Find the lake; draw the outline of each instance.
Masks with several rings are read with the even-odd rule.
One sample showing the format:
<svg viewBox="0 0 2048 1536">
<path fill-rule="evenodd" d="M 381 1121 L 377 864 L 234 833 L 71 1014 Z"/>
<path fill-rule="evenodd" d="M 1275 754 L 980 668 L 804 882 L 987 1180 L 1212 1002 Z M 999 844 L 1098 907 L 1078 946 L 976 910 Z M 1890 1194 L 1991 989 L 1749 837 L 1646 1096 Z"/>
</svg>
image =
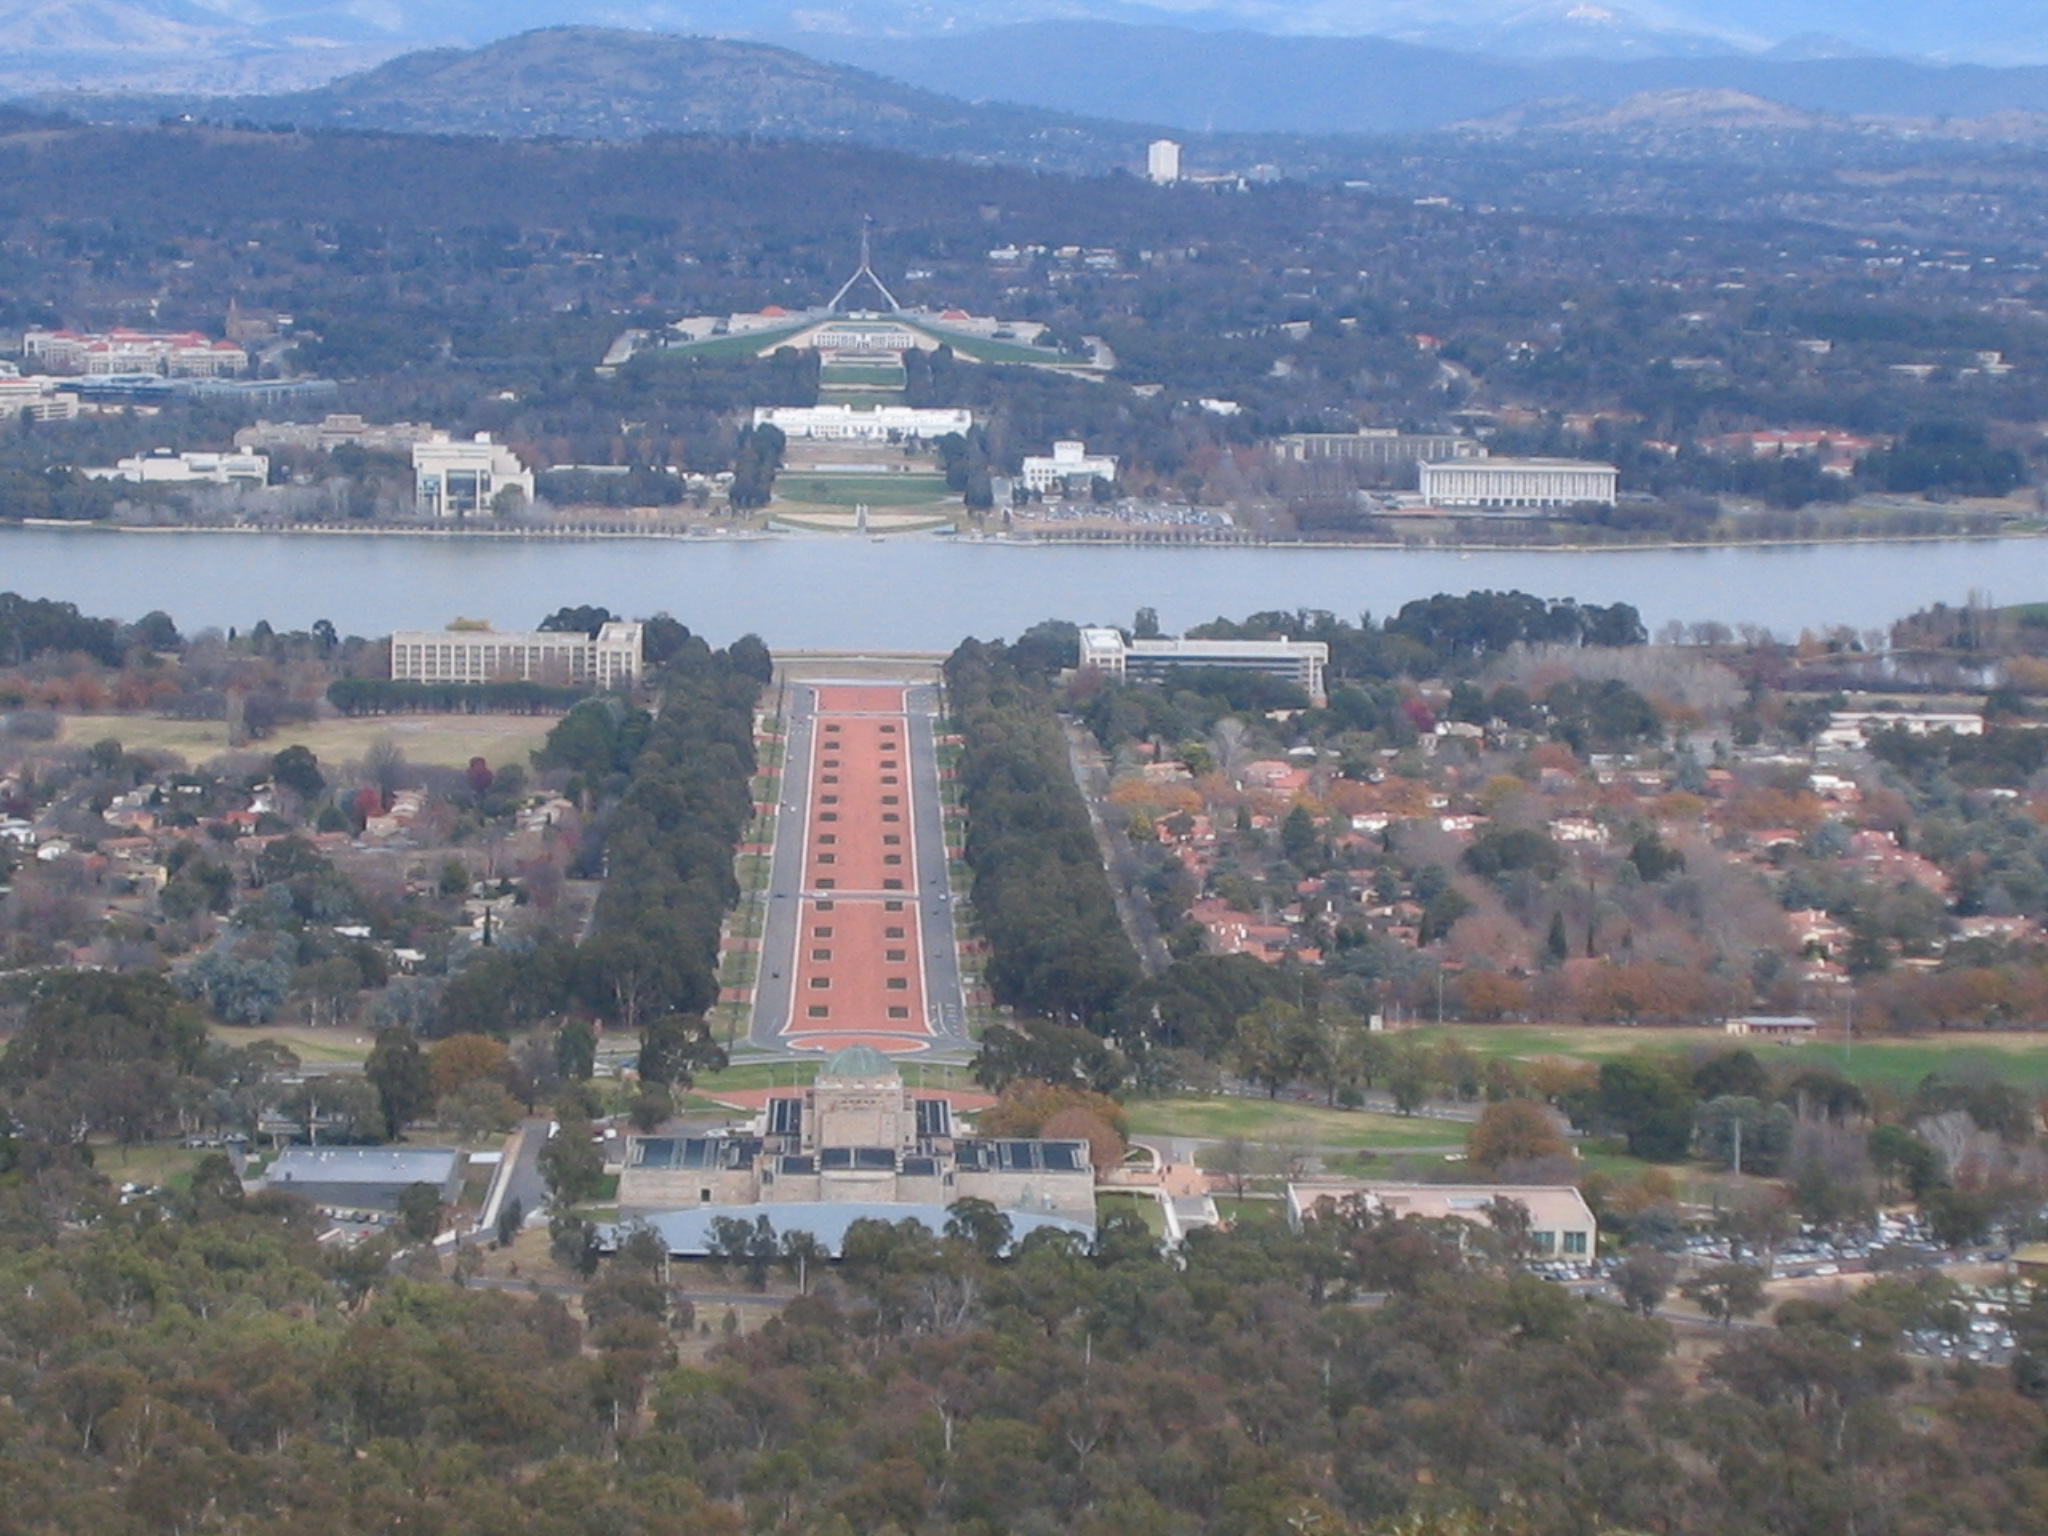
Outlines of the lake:
<svg viewBox="0 0 2048 1536">
<path fill-rule="evenodd" d="M 399 627 L 436 627 L 460 615 L 523 629 L 563 604 L 599 604 L 635 617 L 666 610 L 718 644 L 752 630 L 780 649 L 949 650 L 962 636 L 1012 636 L 1043 617 L 1126 624 L 1139 606 L 1155 607 L 1168 633 L 1216 616 L 1305 607 L 1381 615 L 1436 592 L 1518 588 L 1547 598 L 1634 603 L 1653 632 L 1668 619 L 1763 625 L 1786 639 L 1821 625 L 1878 626 L 1939 600 L 1958 605 L 1978 590 L 2000 604 L 2048 598 L 2048 539 L 1676 550 L 1495 551 L 1017 545 L 912 537 L 881 540 L 796 536 L 749 540 L 437 538 L 401 535 L 143 534 L 38 528 L 0 530 L 0 589 L 75 602 L 88 613 L 129 619 L 161 607 L 188 633 L 209 626 L 300 628 L 326 617 L 343 632 L 377 637 Z"/>
</svg>

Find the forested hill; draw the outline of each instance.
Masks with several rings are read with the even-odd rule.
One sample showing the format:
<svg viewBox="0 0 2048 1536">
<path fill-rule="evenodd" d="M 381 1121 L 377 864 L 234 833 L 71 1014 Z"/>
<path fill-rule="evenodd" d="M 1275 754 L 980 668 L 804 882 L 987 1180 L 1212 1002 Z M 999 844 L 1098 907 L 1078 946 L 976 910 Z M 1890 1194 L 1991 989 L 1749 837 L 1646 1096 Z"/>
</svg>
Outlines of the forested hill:
<svg viewBox="0 0 2048 1536">
<path fill-rule="evenodd" d="M 473 51 L 447 48 L 417 52 L 317 89 L 262 97 L 171 98 L 151 96 L 64 97 L 64 107 L 104 121 L 150 122 L 183 114 L 215 121 L 497 137 L 626 140 L 662 132 L 846 142 L 963 158 L 998 160 L 1069 171 L 1142 165 L 1145 142 L 1159 131 L 1029 107 L 975 104 L 769 45 L 588 27 L 562 27 L 529 32 Z"/>
<path fill-rule="evenodd" d="M 2036 139 L 2048 104 L 2048 68 L 1943 68 L 1900 59 L 1765 60 L 1741 58 L 1519 60 L 1457 53 L 1375 38 L 1288 38 L 1099 23 L 1050 22 L 948 38 L 803 37 L 794 49 L 756 42 L 586 26 L 549 26 L 475 48 L 426 48 L 310 90 L 264 95 L 63 91 L 40 104 L 104 122 L 149 123 L 166 117 L 423 133 L 618 140 L 678 132 L 845 142 L 1067 171 L 1136 170 L 1148 140 L 1166 132 L 1187 143 L 1192 167 L 1242 170 L 1262 162 L 1299 174 L 1355 160 L 1361 135 L 1429 133 L 1484 119 L 1496 130 L 1567 102 L 1580 114 L 1631 102 L 1630 127 L 1652 134 L 1675 125 L 1730 130 L 1687 104 L 1736 93 L 1808 130 L 1886 138 L 1885 125 L 1916 135 L 1948 133 L 1944 120 L 2001 117 L 1993 133 Z"/>
</svg>

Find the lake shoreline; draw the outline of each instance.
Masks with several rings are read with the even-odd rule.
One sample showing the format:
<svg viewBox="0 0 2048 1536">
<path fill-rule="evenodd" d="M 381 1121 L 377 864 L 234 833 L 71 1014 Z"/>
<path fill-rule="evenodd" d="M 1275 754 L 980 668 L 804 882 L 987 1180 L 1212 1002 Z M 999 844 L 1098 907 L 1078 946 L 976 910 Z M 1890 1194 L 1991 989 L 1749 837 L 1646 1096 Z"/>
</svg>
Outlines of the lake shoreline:
<svg viewBox="0 0 2048 1536">
<path fill-rule="evenodd" d="M 366 538 L 416 538 L 443 541 L 624 542 L 711 545 L 792 541 L 896 542 L 910 540 L 987 548 L 1085 548 L 1236 552 L 1249 550 L 1278 551 L 1486 554 L 1568 554 L 1651 553 L 2037 541 L 2048 538 L 2048 529 L 2004 529 L 1994 533 L 1948 532 L 1732 539 L 1569 543 L 1521 543 L 1443 539 L 1424 542 L 1238 538 L 1160 538 L 1086 535 L 961 533 L 930 529 L 857 532 L 800 528 L 672 530 L 615 528 L 440 528 L 404 525 L 351 526 L 330 524 L 269 526 L 139 525 L 26 519 L 0 522 L 0 529 L 40 533 L 104 533 L 155 536 L 244 536 Z"/>
</svg>

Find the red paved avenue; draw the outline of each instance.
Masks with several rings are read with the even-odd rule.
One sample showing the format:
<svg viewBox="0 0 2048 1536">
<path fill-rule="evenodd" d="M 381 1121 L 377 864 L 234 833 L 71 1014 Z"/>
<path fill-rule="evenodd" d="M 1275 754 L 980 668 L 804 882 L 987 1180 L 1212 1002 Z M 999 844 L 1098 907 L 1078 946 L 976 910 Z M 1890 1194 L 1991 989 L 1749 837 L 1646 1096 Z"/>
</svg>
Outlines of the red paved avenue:
<svg viewBox="0 0 2048 1536">
<path fill-rule="evenodd" d="M 930 1039 L 914 852 L 905 688 L 897 686 L 818 685 L 803 819 L 803 888 L 791 1016 L 782 1033 L 792 1047 L 809 1051 L 834 1051 L 858 1044 L 893 1053 L 922 1049 Z"/>
</svg>

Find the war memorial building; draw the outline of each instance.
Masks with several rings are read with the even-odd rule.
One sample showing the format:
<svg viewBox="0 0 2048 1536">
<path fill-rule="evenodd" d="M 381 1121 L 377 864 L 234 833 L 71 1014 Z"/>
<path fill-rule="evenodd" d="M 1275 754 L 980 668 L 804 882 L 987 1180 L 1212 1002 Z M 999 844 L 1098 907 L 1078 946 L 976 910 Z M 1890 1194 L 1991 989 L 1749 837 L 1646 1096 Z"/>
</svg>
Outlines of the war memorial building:
<svg viewBox="0 0 2048 1536">
<path fill-rule="evenodd" d="M 676 1254 L 706 1251 L 703 1240 L 714 1217 L 769 1218 L 778 1231 L 809 1230 L 830 1248 L 851 1221 L 865 1217 L 891 1221 L 915 1218 L 938 1231 L 951 1204 L 964 1199 L 983 1199 L 1008 1215 L 1018 1235 L 1043 1224 L 1089 1234 L 1095 1225 L 1095 1178 L 1088 1142 L 1080 1140 L 975 1137 L 958 1126 L 947 1098 L 908 1089 L 895 1065 L 870 1047 L 857 1045 L 829 1057 L 811 1088 L 773 1094 L 750 1126 L 701 1137 L 637 1136 L 630 1138 L 617 1192 L 622 1220 L 645 1220 L 664 1234 Z"/>
</svg>

